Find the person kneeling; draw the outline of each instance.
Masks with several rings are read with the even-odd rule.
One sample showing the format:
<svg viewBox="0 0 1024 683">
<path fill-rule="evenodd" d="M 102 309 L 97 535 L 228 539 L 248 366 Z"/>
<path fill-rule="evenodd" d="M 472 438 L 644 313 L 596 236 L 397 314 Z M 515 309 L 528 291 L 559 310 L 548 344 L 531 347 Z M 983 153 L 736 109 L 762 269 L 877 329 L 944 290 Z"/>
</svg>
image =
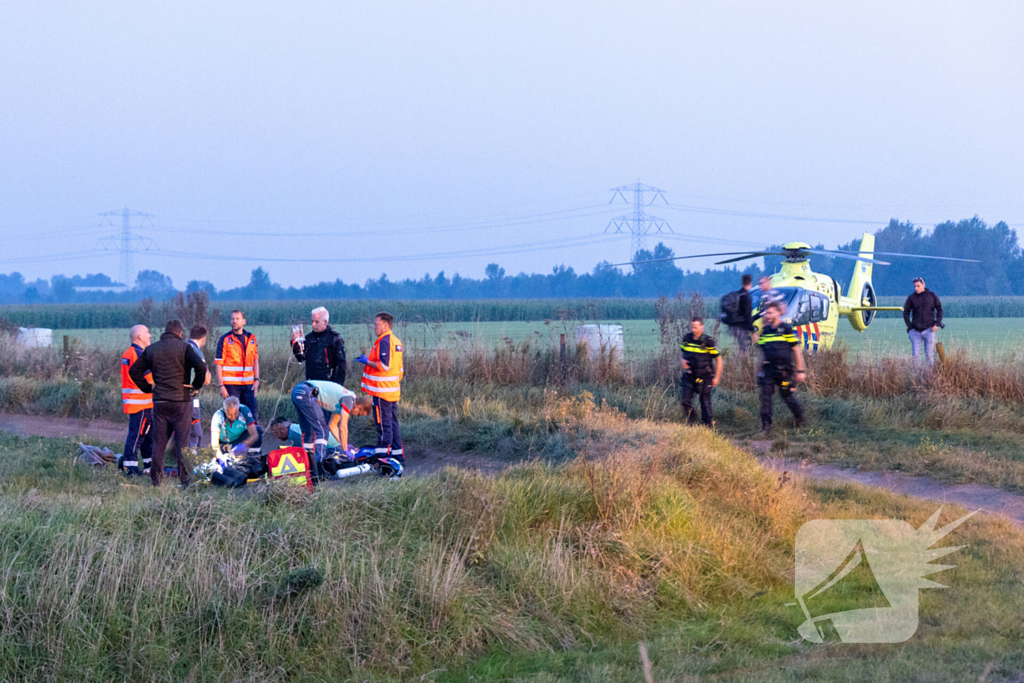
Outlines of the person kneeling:
<svg viewBox="0 0 1024 683">
<path fill-rule="evenodd" d="M 343 454 L 342 458 L 350 460 L 348 437 L 348 424 L 350 415 L 369 415 L 371 403 L 368 399 L 357 398 L 354 393 L 337 383 L 317 380 L 309 380 L 295 385 L 291 395 L 293 405 L 299 418 L 301 444 L 311 455 L 315 481 L 326 476 L 332 476 L 338 469 L 338 455 L 327 461 L 329 444 L 328 436 L 332 436 Z M 283 430 L 282 423 L 275 420 L 275 432 Z M 331 416 L 325 420 L 325 413 Z"/>
<path fill-rule="evenodd" d="M 249 408 L 240 404 L 238 397 L 230 396 L 224 400 L 223 407 L 214 414 L 211 421 L 211 446 L 223 471 L 211 473 L 211 483 L 232 488 L 244 486 L 248 479 L 257 478 L 266 474 L 266 460 L 261 456 L 263 431 L 255 421 Z"/>
</svg>

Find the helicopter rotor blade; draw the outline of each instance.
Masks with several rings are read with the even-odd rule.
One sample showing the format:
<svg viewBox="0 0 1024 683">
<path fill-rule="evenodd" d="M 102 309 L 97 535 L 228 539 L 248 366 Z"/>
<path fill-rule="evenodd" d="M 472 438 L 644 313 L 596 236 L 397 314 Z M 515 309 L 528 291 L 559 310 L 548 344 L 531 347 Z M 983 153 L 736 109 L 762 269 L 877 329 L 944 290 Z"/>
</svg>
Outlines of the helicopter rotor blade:
<svg viewBox="0 0 1024 683">
<path fill-rule="evenodd" d="M 913 258 L 921 258 L 925 259 L 977 263 L 982 263 L 978 260 L 924 255 L 908 254 L 903 253 L 872 251 L 873 255 L 891 256 Z M 846 255 L 859 256 L 858 252 L 854 252 L 834 250 L 818 249 L 813 248 L 808 250 L 815 253 L 834 255 Z"/>
<path fill-rule="evenodd" d="M 721 261 L 715 262 L 715 265 L 727 264 L 760 257 L 765 256 L 787 256 L 786 252 L 756 252 L 754 253 L 746 253 L 745 255 Z"/>
<path fill-rule="evenodd" d="M 829 256 L 833 258 L 841 258 L 879 265 L 892 265 L 888 262 L 866 257 L 862 257 L 857 254 L 852 254 L 841 252 L 830 252 Z M 809 250 L 815 253 L 821 253 L 817 250 Z"/>
<path fill-rule="evenodd" d="M 761 252 L 753 253 L 748 251 L 746 252 L 733 252 L 713 253 L 692 255 L 676 256 L 667 258 L 653 259 L 642 261 L 608 264 L 612 267 L 644 264 L 698 258 L 721 256 L 729 256 L 741 254 L 745 255 L 744 258 L 751 258 L 763 255 L 784 255 L 784 254 L 773 252 Z"/>
</svg>

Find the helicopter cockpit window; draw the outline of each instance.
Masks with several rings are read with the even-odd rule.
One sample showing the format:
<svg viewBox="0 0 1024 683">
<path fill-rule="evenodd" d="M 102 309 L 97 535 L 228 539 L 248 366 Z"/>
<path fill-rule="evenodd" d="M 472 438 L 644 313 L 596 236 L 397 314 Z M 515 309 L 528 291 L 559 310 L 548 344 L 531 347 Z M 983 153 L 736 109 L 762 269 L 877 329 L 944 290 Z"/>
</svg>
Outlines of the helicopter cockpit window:
<svg viewBox="0 0 1024 683">
<path fill-rule="evenodd" d="M 791 287 L 782 287 L 768 290 L 769 297 L 773 298 L 783 305 L 783 309 L 787 310 L 800 290 L 799 288 Z M 764 300 L 768 298 L 759 288 L 752 288 L 750 293 L 752 306 L 752 311 L 760 311 Z"/>
<path fill-rule="evenodd" d="M 811 314 L 811 293 L 805 290 L 797 289 L 795 295 L 789 304 L 784 318 L 792 325 L 802 325 L 810 322 Z"/>
<path fill-rule="evenodd" d="M 822 307 L 821 322 L 827 319 L 829 315 L 830 300 L 828 296 L 818 295 L 822 303 Z"/>
<path fill-rule="evenodd" d="M 823 297 L 817 293 L 810 293 L 810 322 L 819 322 L 825 319 L 828 315 L 824 313 L 826 303 Z"/>
</svg>

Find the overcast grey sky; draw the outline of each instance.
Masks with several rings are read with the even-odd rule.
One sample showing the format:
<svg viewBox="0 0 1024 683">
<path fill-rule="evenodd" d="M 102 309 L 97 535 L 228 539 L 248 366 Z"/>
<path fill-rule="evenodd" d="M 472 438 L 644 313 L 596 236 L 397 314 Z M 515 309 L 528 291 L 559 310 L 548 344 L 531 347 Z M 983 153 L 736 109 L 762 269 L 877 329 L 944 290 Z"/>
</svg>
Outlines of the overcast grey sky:
<svg viewBox="0 0 1024 683">
<path fill-rule="evenodd" d="M 180 288 L 190 279 L 208 279 L 221 288 L 243 284 L 258 264 L 286 285 L 340 278 L 360 283 L 385 271 L 391 279 L 445 271 L 479 278 L 487 262 L 498 261 L 510 272 L 546 272 L 559 262 L 588 271 L 601 259 L 627 260 L 629 239 L 599 239 L 609 219 L 629 208 L 607 204 L 614 186 L 640 181 L 663 188 L 672 204 L 731 211 L 880 222 L 894 216 L 923 224 L 975 215 L 1024 227 L 1024 2 L 516 2 L 375 3 L 331 2 L 0 2 L 0 230 L 4 244 L 0 272 L 20 271 L 28 277 L 101 272 L 117 277 L 117 254 L 93 252 L 104 233 L 96 214 L 126 206 L 155 216 L 146 232 L 162 253 L 138 254 L 135 266 L 165 271 Z M 652 206 L 678 233 L 762 244 L 798 239 L 834 246 L 872 226 L 696 212 Z M 731 250 L 730 245 L 672 240 L 676 253 Z M 303 257 L 338 258 L 334 263 L 279 262 Z"/>
</svg>

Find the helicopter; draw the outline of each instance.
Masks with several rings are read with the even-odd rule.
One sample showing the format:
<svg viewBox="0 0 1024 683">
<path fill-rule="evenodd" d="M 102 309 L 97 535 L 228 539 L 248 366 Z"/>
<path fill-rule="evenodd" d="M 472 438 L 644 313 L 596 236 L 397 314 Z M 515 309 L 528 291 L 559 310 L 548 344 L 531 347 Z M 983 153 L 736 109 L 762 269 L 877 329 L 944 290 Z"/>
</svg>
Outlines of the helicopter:
<svg viewBox="0 0 1024 683">
<path fill-rule="evenodd" d="M 733 256 L 715 264 L 720 265 L 766 256 L 785 256 L 780 270 L 770 276 L 772 296 L 783 305 L 782 319 L 793 327 L 805 350 L 812 352 L 831 348 L 836 340 L 840 317 L 845 317 L 856 331 L 865 332 L 879 311 L 903 311 L 902 307 L 877 305 L 878 299 L 871 280 L 873 265 L 890 265 L 888 261 L 876 260 L 876 255 L 978 263 L 976 260 L 874 251 L 875 236 L 864 232 L 858 252 L 820 249 L 803 242 L 786 242 L 779 251 L 731 252 L 691 255 L 637 262 L 642 263 L 719 256 Z M 845 297 L 838 282 L 830 276 L 813 272 L 810 266 L 810 257 L 816 254 L 855 260 L 854 271 Z M 760 315 L 764 304 L 761 290 L 751 288 L 753 323 L 759 334 L 761 326 Z"/>
</svg>

